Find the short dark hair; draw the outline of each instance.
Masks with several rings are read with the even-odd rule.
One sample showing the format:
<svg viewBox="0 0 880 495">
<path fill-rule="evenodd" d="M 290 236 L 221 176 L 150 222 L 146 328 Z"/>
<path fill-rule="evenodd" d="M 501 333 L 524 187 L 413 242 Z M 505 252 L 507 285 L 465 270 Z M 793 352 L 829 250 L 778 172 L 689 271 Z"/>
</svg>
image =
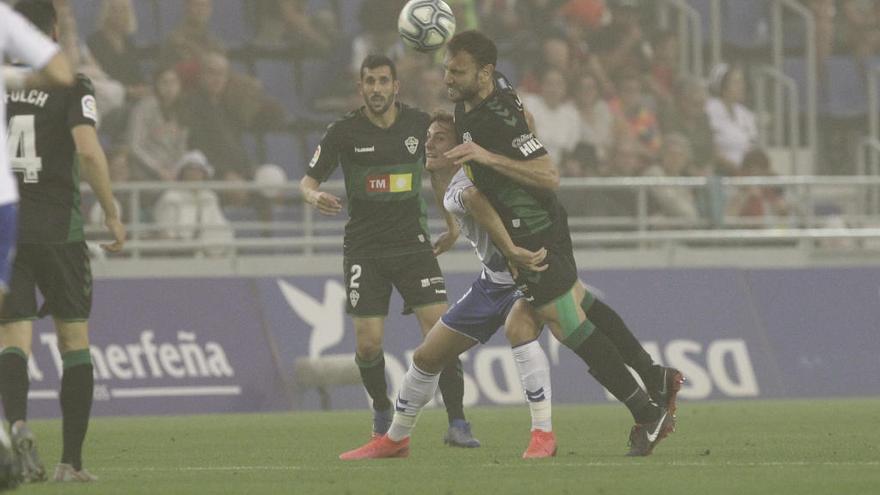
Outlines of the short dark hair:
<svg viewBox="0 0 880 495">
<path fill-rule="evenodd" d="M 454 56 L 463 51 L 471 55 L 480 67 L 487 65 L 497 66 L 498 51 L 494 42 L 485 35 L 478 31 L 472 30 L 468 30 L 457 34 L 448 42 L 447 47 L 448 52 Z"/>
<path fill-rule="evenodd" d="M 388 57 L 384 55 L 375 54 L 371 54 L 366 56 L 362 63 L 360 70 L 360 77 L 363 78 L 366 69 L 374 69 L 385 66 L 389 67 L 393 80 L 397 80 L 397 71 L 394 62 Z"/>
<path fill-rule="evenodd" d="M 57 20 L 57 12 L 52 2 L 48 0 L 21 0 L 15 5 L 14 9 L 44 33 L 51 36 Z"/>
</svg>

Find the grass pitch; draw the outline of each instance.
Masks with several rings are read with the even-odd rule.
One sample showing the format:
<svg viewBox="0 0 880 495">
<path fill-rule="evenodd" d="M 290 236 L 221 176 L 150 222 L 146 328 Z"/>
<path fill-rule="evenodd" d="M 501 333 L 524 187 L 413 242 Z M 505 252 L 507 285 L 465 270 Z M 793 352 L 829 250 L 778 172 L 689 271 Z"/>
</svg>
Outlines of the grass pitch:
<svg viewBox="0 0 880 495">
<path fill-rule="evenodd" d="M 628 413 L 620 405 L 554 406 L 554 425 L 560 449 L 556 459 L 525 461 L 519 458 L 528 441 L 528 412 L 526 407 L 472 409 L 467 412 L 483 448 L 467 450 L 445 447 L 441 440 L 446 424 L 443 410 L 426 410 L 415 433 L 410 458 L 354 462 L 339 462 L 337 455 L 368 440 L 370 418 L 367 411 L 257 415 L 222 415 L 175 417 L 97 418 L 92 423 L 85 453 L 87 467 L 101 479 L 97 484 L 76 486 L 45 484 L 21 486 L 17 493 L 159 494 L 194 493 L 301 494 L 576 494 L 822 494 L 880 494 L 880 399 L 851 400 L 767 401 L 680 403 L 677 431 L 659 445 L 651 458 L 624 458 L 630 422 Z M 35 421 L 30 424 L 40 439 L 42 456 L 51 470 L 60 453 L 60 421 Z"/>
</svg>

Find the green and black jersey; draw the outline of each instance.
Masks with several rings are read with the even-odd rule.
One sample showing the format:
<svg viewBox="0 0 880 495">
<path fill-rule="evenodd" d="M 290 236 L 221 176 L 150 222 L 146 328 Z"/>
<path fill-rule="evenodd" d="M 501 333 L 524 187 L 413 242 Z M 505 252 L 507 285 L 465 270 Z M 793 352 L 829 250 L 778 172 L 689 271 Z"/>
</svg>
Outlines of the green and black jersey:
<svg viewBox="0 0 880 495">
<path fill-rule="evenodd" d="M 398 116 L 393 125 L 386 129 L 374 125 L 365 114 L 364 108 L 352 112 L 329 126 L 309 165 L 307 175 L 320 182 L 327 180 L 338 165 L 342 165 L 347 195 L 349 220 L 345 228 L 344 254 L 348 257 L 383 257 L 432 250 L 426 222 L 426 206 L 421 197 L 421 176 L 424 165 L 424 142 L 430 118 L 428 114 L 398 103 Z"/>
<path fill-rule="evenodd" d="M 78 74 L 73 87 L 47 90 L 28 90 L 10 91 L 6 94 L 10 157 L 13 170 L 17 176 L 20 198 L 18 243 L 60 243 L 84 240 L 80 201 L 79 167 L 71 129 L 81 125 L 95 126 L 97 121 L 96 101 L 91 80 Z"/>
<path fill-rule="evenodd" d="M 474 108 L 466 112 L 463 103 L 457 103 L 455 110 L 455 122 L 459 142 L 474 142 L 489 151 L 516 160 L 528 160 L 548 154 L 542 144 L 529 129 L 521 103 L 517 95 L 511 90 L 497 88 L 494 92 Z M 486 166 L 474 162 L 464 166 L 466 172 L 476 186 L 489 200 L 503 221 L 511 237 L 515 239 L 547 232 L 553 225 L 558 213 L 558 206 L 554 192 L 523 185 Z"/>
</svg>

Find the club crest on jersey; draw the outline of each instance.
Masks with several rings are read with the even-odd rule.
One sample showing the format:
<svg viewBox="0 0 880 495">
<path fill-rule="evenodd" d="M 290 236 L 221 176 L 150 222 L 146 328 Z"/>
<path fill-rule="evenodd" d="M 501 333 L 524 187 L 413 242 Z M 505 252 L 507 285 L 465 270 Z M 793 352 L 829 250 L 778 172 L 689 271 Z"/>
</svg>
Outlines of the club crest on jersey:
<svg viewBox="0 0 880 495">
<path fill-rule="evenodd" d="M 366 189 L 367 193 L 406 192 L 412 191 L 412 183 L 413 181 L 411 172 L 404 174 L 393 174 L 375 175 L 366 177 Z"/>
<path fill-rule="evenodd" d="M 355 308 L 357 305 L 360 297 L 359 292 L 355 289 L 354 289 L 350 291 L 349 296 L 349 300 L 352 307 Z"/>
<path fill-rule="evenodd" d="M 418 150 L 419 140 L 413 136 L 409 136 L 404 142 L 405 145 L 410 154 L 416 154 L 417 150 Z"/>
<path fill-rule="evenodd" d="M 539 149 L 543 148 L 543 144 L 531 133 L 523 134 L 513 140 L 511 144 L 514 149 L 518 149 L 522 153 L 524 157 L 527 157 Z"/>
<path fill-rule="evenodd" d="M 470 132 L 469 131 L 464 133 L 462 139 L 464 144 L 465 143 L 471 142 L 474 140 L 473 139 Z"/>
<path fill-rule="evenodd" d="M 316 149 L 314 154 L 309 163 L 309 168 L 314 168 L 314 167 L 317 163 L 320 157 L 321 153 L 321 147 L 319 144 Z"/>
</svg>

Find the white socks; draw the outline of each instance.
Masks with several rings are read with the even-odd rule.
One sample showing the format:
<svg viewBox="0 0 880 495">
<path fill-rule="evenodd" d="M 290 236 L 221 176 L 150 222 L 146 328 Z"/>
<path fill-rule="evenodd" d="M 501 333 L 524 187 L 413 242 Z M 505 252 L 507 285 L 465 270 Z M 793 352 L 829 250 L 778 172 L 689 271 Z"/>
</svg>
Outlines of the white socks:
<svg viewBox="0 0 880 495">
<path fill-rule="evenodd" d="M 524 391 L 529 405 L 533 430 L 539 429 L 548 432 L 552 431 L 552 413 L 550 368 L 548 359 L 539 342 L 535 340 L 528 343 L 512 348 L 513 355 Z"/>
<path fill-rule="evenodd" d="M 394 405 L 395 411 L 392 423 L 387 433 L 388 438 L 394 441 L 399 441 L 409 436 L 414 428 L 419 414 L 424 406 L 433 398 L 439 383 L 439 374 L 428 374 L 412 364 L 405 375 L 403 382 Z"/>
</svg>

